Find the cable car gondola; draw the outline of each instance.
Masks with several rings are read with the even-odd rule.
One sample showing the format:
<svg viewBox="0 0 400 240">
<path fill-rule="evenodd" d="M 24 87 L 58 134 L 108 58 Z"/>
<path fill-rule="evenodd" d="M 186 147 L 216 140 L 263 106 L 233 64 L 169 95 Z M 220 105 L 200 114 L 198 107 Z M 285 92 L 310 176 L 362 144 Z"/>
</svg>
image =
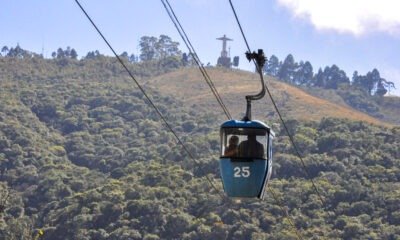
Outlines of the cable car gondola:
<svg viewBox="0 0 400 240">
<path fill-rule="evenodd" d="M 230 120 L 223 123 L 220 129 L 221 144 L 220 171 L 225 193 L 230 197 L 249 198 L 258 198 L 263 199 L 267 184 L 272 172 L 272 141 L 274 133 L 269 126 L 262 122 L 257 120 L 251 120 L 251 101 L 261 99 L 265 94 L 265 90 L 263 78 L 261 76 L 262 88 L 261 92 L 256 95 L 246 96 L 247 105 L 246 116 L 241 120 Z M 266 61 L 262 50 L 261 49 L 256 53 L 246 53 L 246 56 L 249 60 L 254 59 L 257 64 L 259 73 L 262 75 L 262 67 Z"/>
</svg>

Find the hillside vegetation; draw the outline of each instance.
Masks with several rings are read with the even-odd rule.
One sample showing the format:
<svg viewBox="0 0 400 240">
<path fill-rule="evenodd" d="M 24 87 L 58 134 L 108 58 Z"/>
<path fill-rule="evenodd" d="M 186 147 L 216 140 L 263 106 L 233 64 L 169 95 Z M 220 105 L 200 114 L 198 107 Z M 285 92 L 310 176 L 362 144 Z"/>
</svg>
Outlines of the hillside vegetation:
<svg viewBox="0 0 400 240">
<path fill-rule="evenodd" d="M 286 118 L 293 119 L 310 121 L 318 121 L 325 117 L 345 118 L 350 120 L 361 121 L 376 124 L 391 125 L 366 114 L 358 111 L 350 107 L 338 96 L 335 97 L 341 102 L 331 102 L 325 99 L 314 96 L 296 87 L 282 82 L 270 77 L 266 77 L 266 83 L 269 87 L 276 103 Z M 191 105 L 196 105 L 201 106 L 208 110 L 214 110 L 219 113 L 221 110 L 218 104 L 199 70 L 195 68 L 184 68 L 148 80 L 147 83 L 154 88 L 166 93 L 177 97 Z M 245 95 L 255 94 L 260 91 L 261 83 L 257 74 L 238 70 L 233 70 L 221 68 L 207 68 L 208 72 L 223 100 L 236 119 L 243 118 L 246 106 Z M 274 108 L 267 95 L 263 100 L 253 102 L 254 117 L 266 121 L 279 121 Z M 394 105 L 394 112 L 398 111 Z"/>
<path fill-rule="evenodd" d="M 306 175 L 283 130 L 275 124 L 274 161 L 272 177 L 266 199 L 262 201 L 252 199 L 239 201 L 221 197 L 222 189 L 218 168 L 219 146 L 219 126 L 223 118 L 202 81 L 196 81 L 197 75 L 193 69 L 181 69 L 171 72 L 171 68 L 160 68 L 160 62 L 128 63 L 130 68 L 190 151 L 196 160 L 191 159 L 161 122 L 155 112 L 113 58 L 100 56 L 89 59 L 0 58 L 0 239 L 100 239 L 297 239 L 296 232 L 285 213 L 292 217 L 294 226 L 304 239 L 398 239 L 400 235 L 400 128 L 385 124 L 365 115 L 309 95 L 293 87 L 268 79 L 279 106 L 285 111 L 289 129 L 300 149 L 310 174 Z M 238 118 L 244 106 L 243 95 L 258 90 L 256 76 L 245 72 L 210 68 L 210 72 L 228 107 Z M 276 123 L 269 102 L 264 102 L 254 114 L 271 123 Z M 324 200 L 324 206 L 311 186 L 310 178 L 314 180 Z M 271 196 L 271 190 L 277 193 L 278 201 Z M 212 187 L 206 177 L 212 181 L 217 190 Z"/>
</svg>

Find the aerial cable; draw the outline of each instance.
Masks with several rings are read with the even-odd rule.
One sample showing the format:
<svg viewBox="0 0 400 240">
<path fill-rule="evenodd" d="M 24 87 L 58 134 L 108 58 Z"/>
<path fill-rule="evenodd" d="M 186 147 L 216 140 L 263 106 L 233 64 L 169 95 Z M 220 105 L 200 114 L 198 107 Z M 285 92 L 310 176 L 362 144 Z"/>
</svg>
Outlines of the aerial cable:
<svg viewBox="0 0 400 240">
<path fill-rule="evenodd" d="M 232 119 L 231 115 L 226 107 L 215 86 L 201 62 L 195 50 L 188 37 L 176 15 L 171 5 L 170 5 L 168 0 L 162 1 L 164 0 L 161 0 L 167 13 L 174 24 L 177 30 L 188 49 L 191 55 L 198 66 L 205 80 L 209 86 L 228 119 Z M 166 2 L 167 4 L 164 3 Z"/>
<path fill-rule="evenodd" d="M 220 104 L 221 107 L 225 113 L 228 119 L 232 119 L 231 115 L 230 115 L 228 110 L 220 99 L 219 95 L 215 87 L 203 66 L 195 50 L 188 37 L 176 15 L 173 9 L 168 0 L 161 0 L 167 13 L 172 21 L 181 37 L 188 49 L 193 58 L 198 66 L 206 81 L 209 85 L 212 91 Z M 303 239 L 294 225 L 292 219 L 288 215 L 289 222 L 295 229 L 298 239 Z M 271 192 L 273 196 L 278 203 L 282 211 L 287 214 L 287 213 L 279 203 L 274 192 Z M 214 91 L 215 88 L 215 93 Z"/>
<path fill-rule="evenodd" d="M 270 98 L 283 126 L 296 153 L 301 162 L 302 167 L 305 172 L 307 176 L 310 180 L 312 184 L 314 190 L 317 194 L 319 199 L 324 206 L 326 206 L 325 200 L 323 198 L 320 193 L 309 172 L 297 146 L 294 141 L 293 137 L 290 133 L 286 124 L 280 112 L 274 99 L 273 98 L 271 93 L 267 85 L 265 83 L 265 87 Z M 239 20 L 232 2 L 233 1 L 229 0 L 230 4 L 236 20 L 240 29 L 242 35 L 247 47 L 249 52 L 251 51 L 246 37 L 242 28 Z M 263 74 L 261 73 L 259 77 L 263 78 Z M 261 70 L 260 72 L 256 63 L 256 66 L 259 73 L 261 72 Z"/>
<path fill-rule="evenodd" d="M 212 82 L 204 68 L 200 63 L 200 61 L 183 28 L 176 16 L 171 6 L 168 1 L 169 0 L 161 0 L 168 14 L 175 26 L 182 39 L 186 45 L 189 50 L 190 53 L 193 57 L 199 67 L 199 68 L 214 94 L 215 95 L 217 94 L 219 96 L 217 91 L 215 94 L 213 88 L 208 81 L 208 78 L 211 83 L 213 86 Z M 285 212 L 273 189 L 270 189 L 275 200 L 277 202 L 281 209 L 286 215 L 291 226 L 295 229 L 296 233 L 298 239 L 303 239 L 301 235 L 295 226 L 293 222 L 293 219 L 288 214 L 286 210 Z M 224 104 L 220 104 L 224 111 L 227 116 L 228 119 L 231 119 L 230 115 L 226 114 L 227 112 L 229 113 L 228 109 L 224 109 L 226 108 Z M 257 69 L 263 82 L 263 77 L 261 69 Z M 219 103 L 220 101 L 216 95 L 216 97 Z M 255 62 L 254 58 L 253 61 Z M 264 86 L 263 89 L 264 91 Z M 221 101 L 222 103 L 222 98 Z"/>
<path fill-rule="evenodd" d="M 147 94 L 143 88 L 133 75 L 131 72 L 119 56 L 115 51 L 111 45 L 107 40 L 94 22 L 88 14 L 80 3 L 79 0 L 75 0 L 75 1 L 84 14 L 91 23 L 101 37 L 126 71 L 150 104 L 154 109 L 164 123 L 168 130 L 173 134 L 176 139 L 178 144 L 180 144 L 188 155 L 196 164 L 200 164 L 194 157 L 192 154 L 183 143 L 177 134 L 170 125 L 166 119 Z M 210 184 L 214 190 L 216 190 L 219 195 L 220 195 L 222 199 L 226 198 L 213 183 L 209 176 L 207 175 L 199 168 L 203 173 L 207 180 Z"/>
<path fill-rule="evenodd" d="M 231 115 L 229 111 L 223 101 L 215 86 L 203 65 L 200 60 L 193 46 L 175 13 L 173 9 L 168 0 L 161 0 L 162 3 L 166 11 L 178 32 L 189 51 L 193 59 L 196 63 L 206 82 L 209 86 L 212 92 L 223 110 L 228 119 L 232 119 Z"/>
<path fill-rule="evenodd" d="M 193 46 L 175 13 L 173 9 L 168 0 L 162 1 L 164 0 L 161 0 L 167 13 L 174 24 L 177 30 L 188 49 L 191 55 L 198 66 L 204 78 L 220 105 L 228 119 L 232 119 L 231 115 L 225 105 L 215 86 L 203 65 L 200 60 Z"/>
<path fill-rule="evenodd" d="M 200 61 L 195 50 L 194 49 L 183 28 L 176 16 L 168 0 L 162 1 L 164 0 L 161 0 L 168 14 L 175 26 L 182 39 L 186 45 L 189 50 L 190 54 L 192 55 L 204 77 L 205 78 L 207 83 L 208 83 L 207 78 L 209 79 L 209 77 L 203 66 L 200 63 Z M 282 205 L 278 199 L 276 193 L 270 187 L 270 190 L 275 200 L 278 204 L 283 213 L 285 213 L 290 225 L 295 229 L 296 235 L 299 240 L 303 239 L 293 222 L 293 220 L 288 213 L 288 212 L 283 209 Z M 224 103 L 220 104 L 224 111 L 228 119 L 232 119 L 227 108 L 226 110 L 225 107 Z M 261 76 L 263 85 L 264 85 L 262 73 L 260 68 L 260 70 L 261 74 L 259 75 Z M 214 88 L 209 85 L 215 96 L 213 89 Z M 218 98 L 216 95 L 218 102 L 220 102 Z M 253 57 L 253 60 L 256 64 L 256 62 Z M 167 3 L 168 7 L 166 6 L 165 2 Z M 210 80 L 210 81 L 213 86 L 211 79 Z M 218 96 L 218 92 L 216 92 Z M 258 66 L 257 63 L 256 66 Z M 222 103 L 222 98 L 221 101 Z"/>
<path fill-rule="evenodd" d="M 208 75 L 204 68 L 201 64 L 199 64 L 200 60 L 198 58 L 196 51 L 195 51 L 182 26 L 176 16 L 168 0 L 161 0 L 167 12 L 175 26 L 182 39 L 186 45 L 199 67 L 201 72 L 202 72 L 208 84 L 207 77 Z M 296 230 L 297 235 L 299 239 L 302 239 L 297 230 L 293 224 L 293 222 L 290 217 L 291 216 L 287 216 L 289 220 L 289 222 Z M 283 212 L 287 214 L 287 212 L 283 210 L 282 206 L 280 205 L 275 193 L 273 192 L 272 193 L 272 194 L 275 199 L 278 203 L 281 208 Z M 220 104 L 223 109 L 225 113 L 229 112 L 227 108 L 225 111 L 225 105 L 221 104 Z M 228 119 L 232 119 L 230 116 L 230 114 L 226 114 Z M 264 84 L 263 77 L 261 73 L 262 82 L 264 86 Z M 166 2 L 169 8 L 169 10 L 167 7 L 165 3 Z M 213 92 L 213 89 L 210 85 L 210 87 Z M 254 57 L 253 60 L 256 64 Z M 203 71 L 203 68 L 205 73 L 204 75 Z M 261 90 L 264 90 L 263 86 Z M 273 191 L 273 190 L 271 188 L 270 190 Z M 258 67 L 257 63 L 256 66 Z M 263 93 L 258 94 L 259 95 Z M 247 40 L 246 43 L 247 45 Z"/>
<path fill-rule="evenodd" d="M 307 175 L 310 176 L 310 174 L 309 174 L 302 158 L 292 138 L 284 121 L 276 104 L 267 85 L 268 84 L 264 84 L 265 89 L 266 89 L 275 109 L 278 114 L 283 125 L 289 137 L 291 142 L 295 149 L 297 154 L 301 161 Z M 297 238 L 302 240 L 302 236 L 294 224 L 292 218 L 287 211 L 283 209 L 282 204 L 275 192 L 272 188 L 268 188 L 271 193 L 273 197 L 280 207 L 283 212 L 284 212 L 286 216 L 289 221 L 289 224 L 295 229 Z M 251 53 L 251 50 L 238 17 L 232 2 L 233 1 L 229 0 L 230 5 L 234 14 L 235 18 L 248 50 L 248 53 Z M 262 69 L 260 69 L 259 64 L 258 65 L 254 59 L 253 60 L 253 61 L 256 67 L 257 72 L 258 72 L 263 83 L 264 83 Z M 310 178 L 313 186 L 320 199 L 320 200 L 324 205 L 324 202 L 316 186 L 311 178 Z"/>
</svg>

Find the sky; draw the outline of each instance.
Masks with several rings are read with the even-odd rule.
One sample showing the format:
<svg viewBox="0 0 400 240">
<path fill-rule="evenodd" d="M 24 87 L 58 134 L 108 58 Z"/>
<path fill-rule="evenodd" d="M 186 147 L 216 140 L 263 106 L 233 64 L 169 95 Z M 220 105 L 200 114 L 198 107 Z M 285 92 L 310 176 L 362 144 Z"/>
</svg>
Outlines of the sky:
<svg viewBox="0 0 400 240">
<path fill-rule="evenodd" d="M 250 46 L 252 50 L 263 49 L 267 57 L 273 54 L 283 61 L 288 54 L 292 54 L 296 61 L 310 61 L 316 73 L 318 69 L 335 64 L 346 72 L 350 79 L 356 69 L 362 76 L 376 67 L 384 79 L 395 83 L 398 89 L 392 89 L 390 94 L 400 96 L 400 13 L 400 1 L 396 0 L 232 0 Z M 23 48 L 51 57 L 51 53 L 60 47 L 64 49 L 69 46 L 77 50 L 79 56 L 84 56 L 87 52 L 97 50 L 106 55 L 113 55 L 73 0 L 4 0 L 2 4 L 2 10 L 0 14 L 0 46 L 14 47 L 18 44 Z M 181 43 L 180 48 L 183 52 L 188 52 L 172 22 L 169 18 L 160 0 L 80 0 L 80 2 L 118 53 L 126 51 L 130 54 L 139 54 L 139 39 L 143 36 L 158 36 L 164 34 Z M 169 0 L 202 62 L 215 65 L 221 52 L 222 42 L 215 39 L 225 34 L 234 41 L 228 42 L 231 57 L 240 56 L 239 68 L 252 71 L 253 67 L 245 58 L 246 46 L 237 25 L 228 0 Z"/>
</svg>

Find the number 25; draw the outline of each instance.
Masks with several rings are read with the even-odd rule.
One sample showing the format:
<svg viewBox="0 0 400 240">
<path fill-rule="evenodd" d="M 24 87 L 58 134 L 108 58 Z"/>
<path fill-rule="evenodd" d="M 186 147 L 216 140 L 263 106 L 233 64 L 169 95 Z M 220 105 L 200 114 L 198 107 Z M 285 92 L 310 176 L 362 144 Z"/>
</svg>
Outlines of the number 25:
<svg viewBox="0 0 400 240">
<path fill-rule="evenodd" d="M 246 178 L 250 176 L 250 171 L 249 166 L 245 166 L 243 167 L 235 167 L 234 170 L 234 177 L 244 177 Z"/>
</svg>

